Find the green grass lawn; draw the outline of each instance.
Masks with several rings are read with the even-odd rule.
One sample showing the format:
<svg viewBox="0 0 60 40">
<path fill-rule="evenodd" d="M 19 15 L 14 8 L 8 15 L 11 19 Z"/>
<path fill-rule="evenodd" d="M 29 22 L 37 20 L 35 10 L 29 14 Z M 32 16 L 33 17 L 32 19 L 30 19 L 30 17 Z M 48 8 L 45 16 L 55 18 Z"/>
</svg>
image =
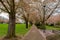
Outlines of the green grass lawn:
<svg viewBox="0 0 60 40">
<path fill-rule="evenodd" d="M 58 28 L 51 26 L 46 26 L 46 29 L 49 30 L 60 30 L 60 28 Z"/>
<path fill-rule="evenodd" d="M 26 31 L 27 33 L 30 28 L 28 29 L 25 28 L 25 24 L 16 24 L 16 34 L 18 35 L 22 35 L 26 34 Z M 4 36 L 5 35 L 6 35 L 8 28 L 8 24 L 0 24 L 0 37 Z M 46 29 L 49 30 L 60 30 L 60 28 L 55 28 L 50 26 L 46 26 Z"/>
<path fill-rule="evenodd" d="M 27 29 L 25 28 L 25 24 L 16 24 L 16 34 L 20 35 L 24 35 L 29 29 Z M 0 24 L 0 37 L 6 35 L 8 28 L 8 24 Z"/>
</svg>

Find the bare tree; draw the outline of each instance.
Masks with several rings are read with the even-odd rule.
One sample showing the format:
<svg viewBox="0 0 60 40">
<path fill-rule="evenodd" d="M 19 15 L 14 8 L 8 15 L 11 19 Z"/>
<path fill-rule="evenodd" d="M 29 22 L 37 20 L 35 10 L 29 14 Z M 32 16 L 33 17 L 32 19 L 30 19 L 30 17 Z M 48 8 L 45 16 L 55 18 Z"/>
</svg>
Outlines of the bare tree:
<svg viewBox="0 0 60 40">
<path fill-rule="evenodd" d="M 54 12 L 57 7 L 58 9 L 59 1 L 57 0 L 58 1 L 55 0 L 54 4 L 55 2 L 55 4 L 53 8 L 47 6 L 49 5 L 48 2 L 50 2 L 50 0 L 46 0 L 48 1 L 44 0 L 45 1 L 38 0 L 33 0 L 33 3 L 31 3 L 31 7 L 34 8 L 40 12 L 38 13 L 40 16 L 40 22 L 42 26 L 43 29 L 47 29 L 45 27 L 45 23 L 50 17 Z M 52 3 L 53 2 L 51 2 L 51 3 Z M 48 5 L 47 5 L 47 4 L 48 4 Z"/>
<path fill-rule="evenodd" d="M 16 5 L 16 3 L 17 5 L 16 0 L 0 0 L 0 10 L 4 11 L 2 12 L 7 12 L 9 15 L 9 20 L 8 31 L 6 36 L 7 38 L 16 37 L 15 32 L 15 17 L 16 19 L 15 15 L 17 12 L 17 8 L 20 8 Z"/>
<path fill-rule="evenodd" d="M 20 0 L 20 4 L 22 11 L 23 12 L 21 12 L 23 16 L 22 16 L 25 21 L 26 25 L 26 28 L 28 28 L 28 24 L 29 18 L 29 12 L 30 8 L 29 3 L 28 5 L 25 1 L 24 3 L 24 0 Z"/>
</svg>

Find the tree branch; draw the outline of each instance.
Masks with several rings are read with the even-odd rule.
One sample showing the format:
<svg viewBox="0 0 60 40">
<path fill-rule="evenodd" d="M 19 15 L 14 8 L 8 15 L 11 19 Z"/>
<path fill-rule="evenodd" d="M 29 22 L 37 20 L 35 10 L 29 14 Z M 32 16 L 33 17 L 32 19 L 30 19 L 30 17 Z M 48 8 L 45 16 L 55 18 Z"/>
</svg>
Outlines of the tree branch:
<svg viewBox="0 0 60 40">
<path fill-rule="evenodd" d="M 58 6 L 59 5 L 59 1 L 58 3 L 54 9 L 51 10 L 53 11 L 51 11 L 49 16 L 47 17 L 46 22 L 48 20 L 55 10 Z"/>
<path fill-rule="evenodd" d="M 5 4 L 4 4 L 2 0 L 0 0 L 0 1 L 3 6 L 7 11 L 9 14 L 9 11 Z"/>
<path fill-rule="evenodd" d="M 0 8 L 2 11 L 7 12 L 7 11 L 1 8 Z"/>
<path fill-rule="evenodd" d="M 6 0 L 9 6 L 11 6 L 8 0 Z"/>
</svg>

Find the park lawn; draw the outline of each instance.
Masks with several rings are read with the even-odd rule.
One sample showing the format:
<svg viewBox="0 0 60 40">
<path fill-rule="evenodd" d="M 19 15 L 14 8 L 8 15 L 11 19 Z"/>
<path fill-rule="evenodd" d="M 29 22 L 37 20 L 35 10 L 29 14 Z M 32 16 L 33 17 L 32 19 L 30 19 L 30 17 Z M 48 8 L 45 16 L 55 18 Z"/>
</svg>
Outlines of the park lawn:
<svg viewBox="0 0 60 40">
<path fill-rule="evenodd" d="M 24 35 L 23 36 L 27 33 L 30 28 L 30 26 L 27 30 L 25 27 L 25 24 L 16 24 L 16 34 L 20 36 L 20 35 Z M 2 37 L 6 35 L 8 28 L 8 24 L 0 24 L 0 37 Z M 46 26 L 46 29 L 49 30 L 60 30 L 60 28 L 55 28 L 50 26 Z"/>
<path fill-rule="evenodd" d="M 16 34 L 19 35 L 23 35 L 30 29 L 27 29 L 25 28 L 25 24 L 16 24 Z M 8 28 L 8 24 L 0 24 L 0 37 L 5 36 L 7 32 Z"/>
<path fill-rule="evenodd" d="M 60 30 L 60 28 L 58 28 L 51 26 L 46 26 L 46 29 L 49 30 Z"/>
</svg>

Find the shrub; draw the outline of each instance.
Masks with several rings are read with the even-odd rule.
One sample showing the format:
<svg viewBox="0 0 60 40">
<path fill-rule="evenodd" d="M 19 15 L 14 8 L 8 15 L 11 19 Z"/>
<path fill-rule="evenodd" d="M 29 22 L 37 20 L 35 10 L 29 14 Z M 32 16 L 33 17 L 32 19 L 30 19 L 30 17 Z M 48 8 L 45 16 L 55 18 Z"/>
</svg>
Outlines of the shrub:
<svg viewBox="0 0 60 40">
<path fill-rule="evenodd" d="M 50 24 L 50 26 L 54 26 L 54 24 Z"/>
</svg>

